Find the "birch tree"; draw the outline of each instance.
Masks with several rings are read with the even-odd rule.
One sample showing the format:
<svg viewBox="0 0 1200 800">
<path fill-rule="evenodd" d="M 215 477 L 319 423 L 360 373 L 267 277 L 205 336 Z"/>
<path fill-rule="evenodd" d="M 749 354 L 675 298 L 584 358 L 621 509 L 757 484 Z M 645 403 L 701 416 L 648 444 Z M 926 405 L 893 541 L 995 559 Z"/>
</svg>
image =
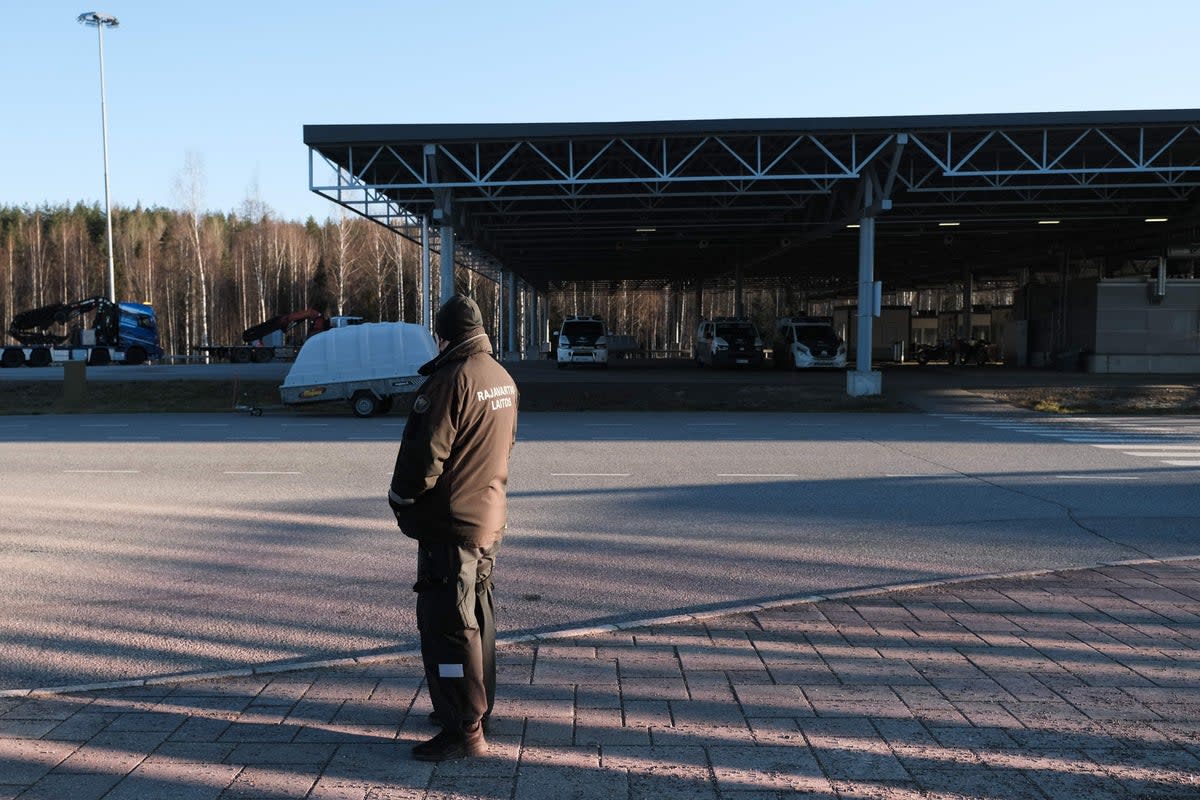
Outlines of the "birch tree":
<svg viewBox="0 0 1200 800">
<path fill-rule="evenodd" d="M 267 298 L 268 276 L 267 227 L 269 226 L 270 210 L 262 199 L 257 177 L 255 177 L 248 188 L 246 197 L 242 205 L 242 215 L 247 223 L 245 232 L 247 240 L 244 252 L 256 287 L 258 319 L 265 321 L 268 317 L 268 302 Z"/>
<path fill-rule="evenodd" d="M 349 283 L 358 271 L 360 266 L 356 251 L 356 239 L 354 225 L 348 214 L 342 209 L 336 219 L 328 222 L 326 227 L 329 256 L 327 263 L 328 276 L 333 282 L 333 298 L 337 315 L 344 315 Z"/>
<path fill-rule="evenodd" d="M 199 291 L 198 309 L 194 311 L 198 315 L 199 329 L 199 342 L 201 346 L 209 346 L 208 280 L 202 234 L 204 212 L 203 207 L 204 173 L 203 161 L 199 154 L 189 150 L 185 155 L 184 166 L 175 179 L 174 191 L 185 219 L 185 223 L 193 258 L 192 262 Z"/>
<path fill-rule="evenodd" d="M 377 225 L 371 225 L 367 232 L 367 247 L 370 260 L 370 272 L 373 283 L 373 298 L 376 309 L 377 322 L 384 321 L 386 287 L 391 271 L 390 257 L 391 250 L 385 237 L 394 235 L 391 231 Z"/>
</svg>

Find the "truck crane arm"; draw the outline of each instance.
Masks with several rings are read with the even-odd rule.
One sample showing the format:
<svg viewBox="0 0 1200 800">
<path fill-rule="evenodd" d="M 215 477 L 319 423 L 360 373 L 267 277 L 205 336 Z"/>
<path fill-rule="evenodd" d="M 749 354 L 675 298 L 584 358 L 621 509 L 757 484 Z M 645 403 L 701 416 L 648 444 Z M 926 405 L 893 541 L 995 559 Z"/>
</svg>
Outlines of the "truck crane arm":
<svg viewBox="0 0 1200 800">
<path fill-rule="evenodd" d="M 57 303 L 17 313 L 9 326 L 8 335 L 23 345 L 60 345 L 69 338 L 69 334 L 56 334 L 50 330 L 53 326 L 65 324 L 83 314 L 93 311 L 97 311 L 96 324 L 98 340 L 115 337 L 117 324 L 116 305 L 105 297 L 94 297 L 69 303 Z"/>
<path fill-rule="evenodd" d="M 242 335 L 243 342 L 248 343 L 258 341 L 276 331 L 285 331 L 301 321 L 313 319 L 319 319 L 323 317 L 322 313 L 313 309 L 306 309 L 279 315 L 245 330 Z"/>
</svg>

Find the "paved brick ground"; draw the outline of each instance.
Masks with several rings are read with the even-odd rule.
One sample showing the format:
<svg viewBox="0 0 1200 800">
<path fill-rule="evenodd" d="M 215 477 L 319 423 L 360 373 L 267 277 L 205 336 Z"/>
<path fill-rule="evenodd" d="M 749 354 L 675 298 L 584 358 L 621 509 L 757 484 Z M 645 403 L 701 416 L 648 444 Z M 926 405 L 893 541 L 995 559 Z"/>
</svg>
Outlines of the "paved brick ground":
<svg viewBox="0 0 1200 800">
<path fill-rule="evenodd" d="M 1200 560 L 1066 572 L 1023 580 L 1003 579 L 785 608 L 502 649 L 497 713 L 487 758 L 434 766 L 410 760 L 409 747 L 434 732 L 425 719 L 429 705 L 413 662 L 65 695 L 0 698 L 0 799 L 323 798 L 354 800 L 473 798 L 637 800 L 765 800 L 798 795 L 833 798 L 1200 798 Z"/>
</svg>

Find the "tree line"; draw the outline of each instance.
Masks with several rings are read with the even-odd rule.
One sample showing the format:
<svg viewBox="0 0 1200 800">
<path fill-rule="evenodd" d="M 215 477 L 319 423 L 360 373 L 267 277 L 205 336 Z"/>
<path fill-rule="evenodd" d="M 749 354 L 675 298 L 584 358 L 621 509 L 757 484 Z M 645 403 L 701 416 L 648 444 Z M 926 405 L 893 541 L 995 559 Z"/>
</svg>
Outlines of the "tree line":
<svg viewBox="0 0 1200 800">
<path fill-rule="evenodd" d="M 190 208 L 113 208 L 113 249 L 118 300 L 149 303 L 156 309 L 163 349 L 170 354 L 189 354 L 197 345 L 238 343 L 243 330 L 278 314 L 312 307 L 328 315 L 360 315 L 370 321 L 421 322 L 421 245 L 363 218 L 347 215 L 302 222 L 279 220 L 263 204 L 249 200 L 238 212 L 216 213 Z M 104 211 L 97 205 L 79 204 L 35 207 L 0 206 L 0 320 L 5 328 L 20 311 L 107 294 L 107 262 Z M 566 284 L 544 298 L 545 327 L 533 337 L 544 342 L 565 314 L 601 314 L 614 332 L 633 336 L 648 350 L 690 346 L 695 311 L 691 292 L 644 288 L 630 282 Z M 479 302 L 488 331 L 496 337 L 507 320 L 495 283 L 462 268 L 456 270 L 456 286 Z M 713 291 L 705 295 L 705 313 L 732 313 L 732 293 Z M 439 297 L 437 252 L 431 254 L 431 295 Z M 753 308 L 777 306 L 772 299 L 755 295 L 750 300 Z M 518 322 L 518 347 L 536 348 Z M 523 296 L 518 299 L 518 321 L 530 310 Z"/>
<path fill-rule="evenodd" d="M 343 215 L 319 223 L 311 217 L 303 223 L 276 219 L 263 205 L 249 202 L 241 212 L 222 213 L 138 207 L 113 209 L 113 247 L 118 300 L 149 303 L 156 308 L 163 348 L 169 353 L 186 354 L 196 345 L 237 343 L 243 330 L 280 313 L 312 307 L 328 315 L 359 315 L 370 321 L 420 321 L 421 246 L 365 219 Z M 36 207 L 0 206 L 0 317 L 6 330 L 15 313 L 59 302 L 69 302 L 108 293 L 104 211 L 96 205 L 78 204 Z M 479 299 L 489 325 L 495 325 L 494 286 L 471 273 L 457 278 Z M 436 252 L 432 258 L 431 279 L 436 290 L 438 269 Z"/>
<path fill-rule="evenodd" d="M 318 223 L 313 217 L 303 222 L 280 220 L 263 204 L 250 198 L 238 212 L 210 213 L 185 200 L 183 209 L 133 207 L 113 209 L 113 244 L 118 300 L 150 303 L 157 311 L 162 345 L 167 354 L 190 354 L 197 345 L 238 343 L 243 330 L 281 313 L 312 307 L 328 315 L 359 315 L 370 321 L 421 322 L 421 245 L 365 218 L 343 214 Z M 0 322 L 5 328 L 20 311 L 106 294 L 107 272 L 104 213 L 97 204 L 33 207 L 0 206 Z M 603 281 L 560 284 L 542 298 L 543 324 L 528 343 L 526 337 L 527 298 L 518 297 L 517 345 L 521 350 L 543 347 L 565 314 L 600 314 L 614 333 L 633 336 L 646 351 L 689 351 L 698 319 L 734 313 L 734 293 L 728 286 L 710 285 L 698 296 L 690 286 Z M 746 288 L 743 309 L 766 331 L 778 316 L 797 313 L 831 314 L 834 302 L 798 302 L 801 297 L 777 286 Z M 488 332 L 497 338 L 507 320 L 496 283 L 465 269 L 456 270 L 456 288 L 473 296 L 480 305 Z M 439 297 L 437 252 L 431 256 L 431 295 Z M 916 294 L 903 294 L 892 301 L 921 306 Z M 945 305 L 958 301 L 950 292 Z"/>
</svg>

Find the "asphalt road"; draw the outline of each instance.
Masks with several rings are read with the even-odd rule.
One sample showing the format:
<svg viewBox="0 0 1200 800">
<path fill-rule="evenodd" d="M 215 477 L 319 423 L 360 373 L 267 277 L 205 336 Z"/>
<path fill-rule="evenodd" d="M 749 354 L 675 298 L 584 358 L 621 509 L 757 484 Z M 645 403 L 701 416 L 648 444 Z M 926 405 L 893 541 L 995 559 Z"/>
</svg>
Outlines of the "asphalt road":
<svg viewBox="0 0 1200 800">
<path fill-rule="evenodd" d="M 497 568 L 500 627 L 506 632 L 632 619 L 684 609 L 917 579 L 1200 553 L 1200 417 L 1050 419 L 978 402 L 913 414 L 523 413 L 510 484 L 510 530 Z M 380 651 L 414 644 L 413 596 L 414 546 L 395 530 L 383 499 L 403 419 L 167 414 L 0 417 L 0 689 L 61 685 Z"/>
</svg>

